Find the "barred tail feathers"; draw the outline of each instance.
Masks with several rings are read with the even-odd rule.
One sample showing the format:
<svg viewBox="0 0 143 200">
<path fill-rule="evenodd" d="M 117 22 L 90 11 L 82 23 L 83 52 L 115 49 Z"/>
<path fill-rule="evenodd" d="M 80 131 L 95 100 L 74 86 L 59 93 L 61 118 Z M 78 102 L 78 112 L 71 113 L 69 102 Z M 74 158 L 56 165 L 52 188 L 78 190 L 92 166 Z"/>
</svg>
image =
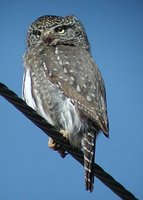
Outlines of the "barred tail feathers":
<svg viewBox="0 0 143 200">
<path fill-rule="evenodd" d="M 94 169 L 93 164 L 94 166 L 95 152 L 95 144 L 96 134 L 92 132 L 89 132 L 85 134 L 84 139 L 84 161 L 85 177 L 85 184 L 86 190 L 90 190 L 90 192 L 92 192 L 94 187 Z"/>
</svg>

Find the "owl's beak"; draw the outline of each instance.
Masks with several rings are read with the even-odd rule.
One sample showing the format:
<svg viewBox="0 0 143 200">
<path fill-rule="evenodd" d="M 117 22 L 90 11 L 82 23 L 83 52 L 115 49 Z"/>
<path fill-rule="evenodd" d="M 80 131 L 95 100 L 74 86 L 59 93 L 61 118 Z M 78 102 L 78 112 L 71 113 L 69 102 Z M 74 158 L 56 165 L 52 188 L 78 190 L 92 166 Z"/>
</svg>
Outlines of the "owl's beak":
<svg viewBox="0 0 143 200">
<path fill-rule="evenodd" d="M 47 36 L 48 37 L 43 37 L 43 40 L 46 45 L 51 45 L 53 43 L 54 39 L 54 38 Z"/>
<path fill-rule="evenodd" d="M 55 37 L 54 39 L 53 35 L 50 30 L 48 31 L 46 31 L 43 37 L 43 40 L 46 45 L 52 45 L 54 43 Z"/>
</svg>

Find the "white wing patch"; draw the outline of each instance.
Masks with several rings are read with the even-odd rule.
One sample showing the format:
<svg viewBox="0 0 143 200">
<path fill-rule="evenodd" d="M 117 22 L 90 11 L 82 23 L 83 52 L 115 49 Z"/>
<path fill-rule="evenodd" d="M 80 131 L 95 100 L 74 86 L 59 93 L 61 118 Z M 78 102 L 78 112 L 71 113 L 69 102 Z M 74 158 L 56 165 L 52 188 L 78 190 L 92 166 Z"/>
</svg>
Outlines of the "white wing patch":
<svg viewBox="0 0 143 200">
<path fill-rule="evenodd" d="M 33 100 L 31 89 L 32 91 L 32 87 L 31 83 L 32 84 L 31 82 L 30 69 L 27 67 L 25 71 L 23 79 L 23 83 L 22 94 L 24 96 L 22 96 L 24 100 L 25 100 L 27 104 L 35 110 L 36 107 L 34 99 Z"/>
</svg>

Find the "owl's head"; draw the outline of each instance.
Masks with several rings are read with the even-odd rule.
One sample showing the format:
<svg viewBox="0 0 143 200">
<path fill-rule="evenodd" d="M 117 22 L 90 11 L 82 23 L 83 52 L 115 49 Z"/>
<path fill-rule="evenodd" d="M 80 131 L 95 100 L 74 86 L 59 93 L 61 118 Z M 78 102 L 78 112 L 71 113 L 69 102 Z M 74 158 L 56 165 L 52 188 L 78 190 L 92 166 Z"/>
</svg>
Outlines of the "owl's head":
<svg viewBox="0 0 143 200">
<path fill-rule="evenodd" d="M 64 17 L 56 16 L 50 16 L 46 15 L 39 18 L 34 22 L 33 22 L 29 28 L 28 33 L 27 41 L 28 47 L 42 43 L 47 46 L 50 45 L 54 46 L 59 45 L 64 45 L 79 46 L 85 49 L 89 50 L 89 44 L 85 30 L 83 26 L 79 20 L 74 16 L 73 15 Z"/>
</svg>

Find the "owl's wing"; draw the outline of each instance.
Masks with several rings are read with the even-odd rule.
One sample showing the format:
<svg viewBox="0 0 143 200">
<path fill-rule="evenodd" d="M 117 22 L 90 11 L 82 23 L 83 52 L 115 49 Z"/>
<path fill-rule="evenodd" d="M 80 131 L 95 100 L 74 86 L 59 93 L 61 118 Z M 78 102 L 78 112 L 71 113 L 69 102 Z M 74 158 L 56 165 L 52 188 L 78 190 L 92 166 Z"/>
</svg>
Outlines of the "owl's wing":
<svg viewBox="0 0 143 200">
<path fill-rule="evenodd" d="M 82 113 L 97 127 L 97 126 L 104 132 L 107 137 L 108 135 L 108 120 L 106 104 L 106 94 L 104 84 L 102 77 L 89 52 L 86 51 L 78 47 L 68 46 L 64 46 L 60 45 L 56 50 L 52 49 L 48 52 L 50 52 L 46 57 L 46 65 L 48 66 L 49 72 L 47 73 L 48 77 L 53 83 L 58 85 L 60 89 L 64 94 L 75 102 Z"/>
</svg>

